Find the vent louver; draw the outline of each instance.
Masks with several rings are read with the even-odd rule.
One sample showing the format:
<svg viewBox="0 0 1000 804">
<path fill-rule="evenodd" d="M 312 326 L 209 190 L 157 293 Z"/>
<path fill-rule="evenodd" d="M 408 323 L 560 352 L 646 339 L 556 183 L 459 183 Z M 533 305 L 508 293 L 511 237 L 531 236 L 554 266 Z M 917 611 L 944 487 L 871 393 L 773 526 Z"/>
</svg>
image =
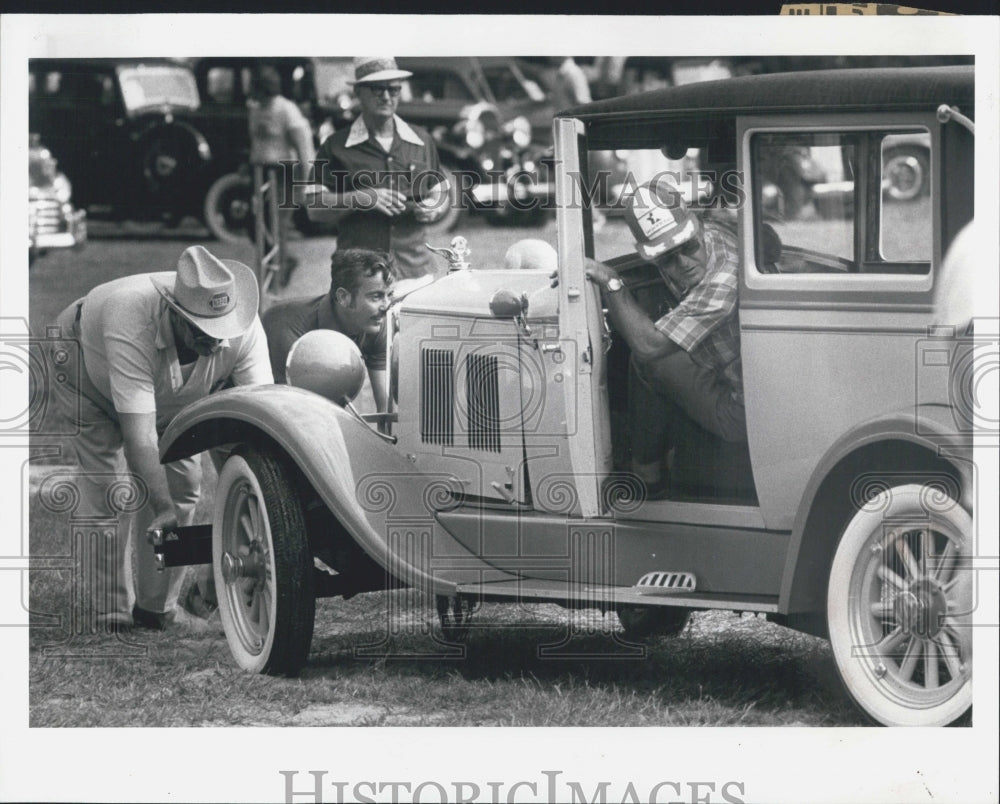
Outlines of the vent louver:
<svg viewBox="0 0 1000 804">
<path fill-rule="evenodd" d="M 423 442 L 449 446 L 454 444 L 454 354 L 451 350 L 425 349 L 421 351 L 421 437 Z"/>
<path fill-rule="evenodd" d="M 500 427 L 498 373 L 498 361 L 496 356 L 470 354 L 466 360 L 466 396 L 468 408 L 468 445 L 470 449 L 500 453 Z"/>
</svg>

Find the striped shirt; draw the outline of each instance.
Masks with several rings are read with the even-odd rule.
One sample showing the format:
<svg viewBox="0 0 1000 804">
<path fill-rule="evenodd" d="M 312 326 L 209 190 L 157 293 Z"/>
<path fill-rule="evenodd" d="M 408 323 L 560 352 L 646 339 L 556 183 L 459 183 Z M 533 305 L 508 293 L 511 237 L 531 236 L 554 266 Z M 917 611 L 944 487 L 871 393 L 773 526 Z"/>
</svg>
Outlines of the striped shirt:
<svg viewBox="0 0 1000 804">
<path fill-rule="evenodd" d="M 659 270 L 669 289 L 680 301 L 678 305 L 656 321 L 655 327 L 686 351 L 696 363 L 712 370 L 731 389 L 734 399 L 742 403 L 743 399 L 738 310 L 738 246 L 735 231 L 727 224 L 715 221 L 703 221 L 703 238 L 707 259 L 704 272 L 699 277 L 679 276 L 675 264 Z"/>
</svg>

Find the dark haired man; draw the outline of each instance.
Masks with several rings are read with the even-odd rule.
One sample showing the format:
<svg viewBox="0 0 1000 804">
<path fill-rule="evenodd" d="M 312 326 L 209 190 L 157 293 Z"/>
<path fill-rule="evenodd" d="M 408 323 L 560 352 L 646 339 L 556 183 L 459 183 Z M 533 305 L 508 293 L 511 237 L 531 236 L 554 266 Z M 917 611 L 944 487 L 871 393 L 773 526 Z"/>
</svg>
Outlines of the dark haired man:
<svg viewBox="0 0 1000 804">
<path fill-rule="evenodd" d="M 318 329 L 329 329 L 340 332 L 354 340 L 358 345 L 366 365 L 378 411 L 384 411 L 386 403 L 386 353 L 387 349 L 386 312 L 391 301 L 395 270 L 390 256 L 383 252 L 356 248 L 337 250 L 331 257 L 331 286 L 329 292 L 318 297 L 289 300 L 276 304 L 265 313 L 262 320 L 268 343 L 271 364 L 276 382 L 286 382 L 286 363 L 289 351 L 296 340 L 306 333 Z"/>
</svg>

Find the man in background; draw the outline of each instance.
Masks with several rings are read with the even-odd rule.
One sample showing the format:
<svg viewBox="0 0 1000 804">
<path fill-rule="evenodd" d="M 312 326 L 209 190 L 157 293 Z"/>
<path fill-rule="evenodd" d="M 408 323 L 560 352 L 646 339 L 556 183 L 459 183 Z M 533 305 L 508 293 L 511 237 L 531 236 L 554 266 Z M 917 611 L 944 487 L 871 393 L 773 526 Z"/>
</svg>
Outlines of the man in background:
<svg viewBox="0 0 1000 804">
<path fill-rule="evenodd" d="M 426 246 L 427 236 L 426 225 L 441 219 L 451 206 L 434 139 L 421 127 L 408 124 L 396 114 L 405 79 L 413 74 L 398 68 L 393 57 L 361 57 L 354 60 L 355 78 L 354 87 L 362 112 L 350 127 L 332 134 L 319 148 L 313 180 L 318 184 L 319 196 L 306 205 L 309 216 L 315 222 L 335 222 L 338 226 L 338 249 L 366 248 L 391 253 L 400 278 L 420 277 L 436 270 Z"/>
</svg>

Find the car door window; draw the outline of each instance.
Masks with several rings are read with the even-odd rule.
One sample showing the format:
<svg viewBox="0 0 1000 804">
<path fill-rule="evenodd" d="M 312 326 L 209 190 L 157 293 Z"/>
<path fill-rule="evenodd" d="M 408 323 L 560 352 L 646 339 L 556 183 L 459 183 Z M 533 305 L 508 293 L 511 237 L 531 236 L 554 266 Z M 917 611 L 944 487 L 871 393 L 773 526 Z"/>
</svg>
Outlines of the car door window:
<svg viewBox="0 0 1000 804">
<path fill-rule="evenodd" d="M 869 273 L 928 273 L 932 252 L 932 211 L 929 198 L 922 189 L 930 176 L 930 135 L 926 131 L 907 133 L 860 131 L 798 133 L 800 132 L 758 133 L 751 137 L 751 183 L 755 216 L 756 268 L 764 274 Z"/>
</svg>

